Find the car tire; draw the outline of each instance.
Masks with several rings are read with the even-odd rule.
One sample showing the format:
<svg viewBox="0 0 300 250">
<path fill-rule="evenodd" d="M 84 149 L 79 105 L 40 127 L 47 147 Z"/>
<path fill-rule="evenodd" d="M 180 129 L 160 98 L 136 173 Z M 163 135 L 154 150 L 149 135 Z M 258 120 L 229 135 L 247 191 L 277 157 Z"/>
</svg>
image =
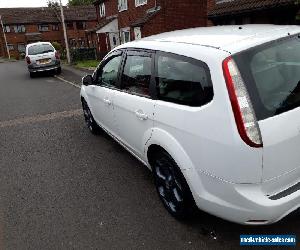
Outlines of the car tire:
<svg viewBox="0 0 300 250">
<path fill-rule="evenodd" d="M 197 208 L 191 192 L 187 183 L 180 169 L 176 163 L 170 155 L 164 150 L 159 150 L 161 151 L 156 152 L 154 158 L 152 162 L 152 167 L 156 189 L 161 200 L 163 204 L 170 214 L 177 219 L 181 220 L 190 218 L 194 215 L 197 210 Z"/>
<path fill-rule="evenodd" d="M 92 114 L 90 110 L 86 101 L 84 100 L 82 100 L 82 105 L 84 117 L 86 124 L 88 128 L 92 134 L 99 134 L 101 130 L 101 129 L 94 119 Z"/>
<path fill-rule="evenodd" d="M 35 73 L 31 72 L 29 72 L 30 78 L 34 78 L 35 77 Z"/>
</svg>

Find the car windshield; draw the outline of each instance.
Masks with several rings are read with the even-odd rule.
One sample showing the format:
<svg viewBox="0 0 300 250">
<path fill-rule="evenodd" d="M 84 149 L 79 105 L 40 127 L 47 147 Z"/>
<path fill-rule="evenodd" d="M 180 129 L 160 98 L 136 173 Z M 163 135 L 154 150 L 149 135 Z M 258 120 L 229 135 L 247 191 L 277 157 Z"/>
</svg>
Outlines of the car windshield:
<svg viewBox="0 0 300 250">
<path fill-rule="evenodd" d="M 29 55 L 33 55 L 42 54 L 50 52 L 54 52 L 54 48 L 49 44 L 41 44 L 37 45 L 34 45 L 29 47 L 28 49 L 28 53 Z"/>
<path fill-rule="evenodd" d="M 299 36 L 293 36 L 269 43 L 268 44 L 253 48 L 233 56 L 234 60 L 236 61 L 250 96 L 258 120 L 265 119 L 282 113 L 291 110 L 300 106 L 300 41 Z"/>
</svg>

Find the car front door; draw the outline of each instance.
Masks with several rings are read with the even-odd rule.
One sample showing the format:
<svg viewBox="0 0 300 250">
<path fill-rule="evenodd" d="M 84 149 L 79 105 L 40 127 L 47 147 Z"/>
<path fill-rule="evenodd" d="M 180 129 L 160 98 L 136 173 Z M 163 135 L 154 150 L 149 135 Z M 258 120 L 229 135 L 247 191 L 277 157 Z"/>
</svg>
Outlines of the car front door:
<svg viewBox="0 0 300 250">
<path fill-rule="evenodd" d="M 153 74 L 154 64 L 153 53 L 148 51 L 128 50 L 126 53 L 126 57 L 123 64 L 123 70 L 121 74 L 121 90 L 115 92 L 114 101 L 114 111 L 118 128 L 118 137 L 135 155 L 144 160 L 144 150 L 145 142 L 150 138 L 153 126 L 154 110 L 155 100 L 151 98 L 151 87 L 154 81 Z"/>
<path fill-rule="evenodd" d="M 93 77 L 94 77 L 95 85 L 90 86 L 89 93 L 90 108 L 94 117 L 94 118 L 99 125 L 110 133 L 115 134 L 116 130 L 116 126 L 113 114 L 113 97 L 115 92 L 118 88 L 119 80 L 119 70 L 121 65 L 122 59 L 122 51 L 117 51 L 111 55 L 101 63 L 100 67 L 98 68 Z"/>
</svg>

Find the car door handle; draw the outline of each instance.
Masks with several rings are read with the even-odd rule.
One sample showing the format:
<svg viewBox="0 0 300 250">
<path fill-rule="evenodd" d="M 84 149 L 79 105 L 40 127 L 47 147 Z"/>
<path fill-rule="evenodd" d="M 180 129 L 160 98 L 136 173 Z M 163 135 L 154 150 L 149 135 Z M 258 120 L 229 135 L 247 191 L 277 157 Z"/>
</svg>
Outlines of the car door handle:
<svg viewBox="0 0 300 250">
<path fill-rule="evenodd" d="M 135 113 L 138 118 L 138 119 L 143 120 L 147 120 L 148 118 L 149 117 L 145 114 L 144 114 L 142 110 L 139 110 L 135 111 Z"/>
<path fill-rule="evenodd" d="M 110 106 L 112 103 L 109 99 L 105 99 L 103 100 L 106 105 Z"/>
</svg>

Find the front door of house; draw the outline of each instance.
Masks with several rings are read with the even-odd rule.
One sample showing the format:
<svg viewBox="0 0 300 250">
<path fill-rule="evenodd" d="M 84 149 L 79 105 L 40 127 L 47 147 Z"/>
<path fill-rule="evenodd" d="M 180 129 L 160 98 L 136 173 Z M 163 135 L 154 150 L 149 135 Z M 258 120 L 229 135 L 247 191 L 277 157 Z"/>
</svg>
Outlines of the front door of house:
<svg viewBox="0 0 300 250">
<path fill-rule="evenodd" d="M 119 33 L 117 32 L 115 33 L 109 33 L 110 46 L 111 48 L 112 49 L 118 46 L 119 44 L 120 46 L 120 42 Z"/>
<path fill-rule="evenodd" d="M 135 26 L 134 31 L 135 40 L 138 40 L 142 38 L 141 33 L 141 27 L 136 27 Z"/>
</svg>

